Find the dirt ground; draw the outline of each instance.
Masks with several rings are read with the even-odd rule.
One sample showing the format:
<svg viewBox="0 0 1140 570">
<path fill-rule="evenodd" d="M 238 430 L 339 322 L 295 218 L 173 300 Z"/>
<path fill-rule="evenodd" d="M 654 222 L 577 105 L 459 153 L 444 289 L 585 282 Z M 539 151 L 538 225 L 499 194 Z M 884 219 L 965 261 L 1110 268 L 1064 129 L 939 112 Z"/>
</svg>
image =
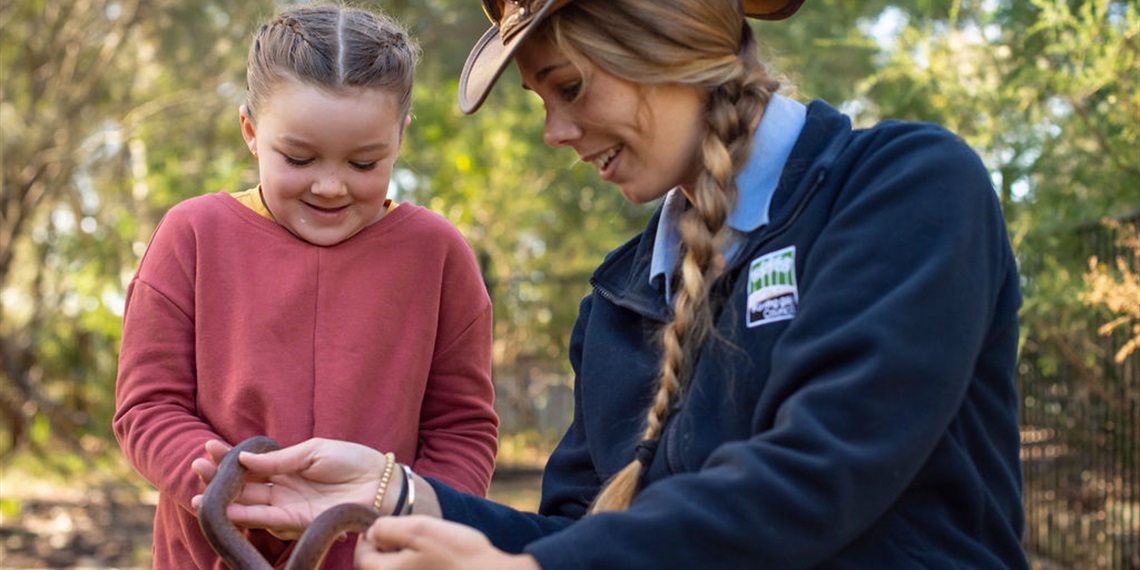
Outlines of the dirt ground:
<svg viewBox="0 0 1140 570">
<path fill-rule="evenodd" d="M 11 515 L 5 511 L 0 527 L 0 567 L 8 569 L 55 568 L 149 568 L 151 528 L 154 512 L 154 499 L 141 497 L 130 487 L 119 489 L 90 489 L 82 495 L 68 489 L 57 489 L 55 493 L 38 492 L 23 498 L 17 512 Z M 6 487 L 4 493 L 6 498 L 13 499 Z"/>
<path fill-rule="evenodd" d="M 128 484 L 109 484 L 99 488 L 78 489 L 64 485 L 35 483 L 5 476 L 0 483 L 0 569 L 150 569 L 151 537 L 156 495 L 153 491 L 140 491 Z M 536 508 L 541 473 L 536 470 L 504 470 L 496 473 L 491 492 L 493 498 L 520 508 Z"/>
</svg>

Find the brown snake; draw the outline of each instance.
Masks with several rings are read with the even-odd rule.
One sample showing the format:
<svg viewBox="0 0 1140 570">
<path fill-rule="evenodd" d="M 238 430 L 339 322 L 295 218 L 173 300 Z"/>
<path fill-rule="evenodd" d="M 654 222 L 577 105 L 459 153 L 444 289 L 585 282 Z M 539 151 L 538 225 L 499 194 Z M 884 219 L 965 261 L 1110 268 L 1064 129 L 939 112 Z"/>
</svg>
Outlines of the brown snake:
<svg viewBox="0 0 1140 570">
<path fill-rule="evenodd" d="M 225 514 L 226 507 L 240 495 L 245 470 L 237 459 L 242 451 L 262 453 L 279 449 L 279 445 L 270 437 L 256 436 L 242 442 L 230 450 L 223 458 L 216 474 L 204 493 L 198 514 L 200 526 L 209 543 L 232 570 L 271 570 L 272 566 L 246 539 Z M 303 533 L 286 565 L 286 570 L 315 570 L 319 567 L 332 543 L 344 532 L 364 532 L 381 513 L 369 506 L 347 503 L 330 508 L 317 517 Z"/>
</svg>

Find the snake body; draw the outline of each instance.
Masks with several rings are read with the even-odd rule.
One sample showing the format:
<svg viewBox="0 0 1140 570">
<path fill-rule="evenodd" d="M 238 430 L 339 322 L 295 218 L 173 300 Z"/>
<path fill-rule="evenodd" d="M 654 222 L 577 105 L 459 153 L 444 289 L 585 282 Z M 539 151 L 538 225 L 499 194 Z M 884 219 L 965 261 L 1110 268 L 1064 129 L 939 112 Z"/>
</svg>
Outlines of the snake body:
<svg viewBox="0 0 1140 570">
<path fill-rule="evenodd" d="M 246 539 L 225 514 L 226 507 L 239 496 L 245 470 L 237 459 L 242 451 L 262 453 L 279 449 L 279 445 L 270 437 L 254 436 L 233 447 L 223 458 L 215 476 L 205 491 L 198 513 L 199 523 L 205 537 L 224 562 L 233 570 L 272 570 L 272 566 Z M 328 509 L 314 520 L 301 536 L 286 566 L 286 570 L 315 570 L 319 567 L 332 543 L 344 532 L 364 532 L 381 513 L 369 506 L 345 503 Z"/>
</svg>

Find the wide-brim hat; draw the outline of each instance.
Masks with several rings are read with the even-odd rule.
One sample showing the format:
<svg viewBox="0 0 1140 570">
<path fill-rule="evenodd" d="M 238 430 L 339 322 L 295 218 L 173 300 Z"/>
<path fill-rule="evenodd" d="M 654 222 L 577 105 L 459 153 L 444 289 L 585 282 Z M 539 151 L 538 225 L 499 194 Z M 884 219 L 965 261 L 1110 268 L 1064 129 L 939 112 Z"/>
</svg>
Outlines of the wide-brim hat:
<svg viewBox="0 0 1140 570">
<path fill-rule="evenodd" d="M 471 50 L 461 73 L 458 98 L 461 111 L 466 114 L 474 113 L 482 104 L 494 84 L 508 65 L 517 49 L 534 31 L 547 16 L 573 0 L 483 0 L 484 10 L 492 24 Z M 792 16 L 800 7 L 805 0 L 741 0 L 744 13 L 750 17 L 768 20 L 780 20 Z"/>
</svg>

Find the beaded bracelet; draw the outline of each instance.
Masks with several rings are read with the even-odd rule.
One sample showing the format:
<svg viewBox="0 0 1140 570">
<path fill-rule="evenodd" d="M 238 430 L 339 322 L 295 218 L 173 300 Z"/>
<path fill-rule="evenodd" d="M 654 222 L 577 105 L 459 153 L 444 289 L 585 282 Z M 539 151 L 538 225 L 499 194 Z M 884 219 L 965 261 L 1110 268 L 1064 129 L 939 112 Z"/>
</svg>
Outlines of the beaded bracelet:
<svg viewBox="0 0 1140 570">
<path fill-rule="evenodd" d="M 413 514 L 415 498 L 415 483 L 414 474 L 409 465 L 403 464 L 401 466 L 405 474 L 405 486 L 407 489 L 407 496 L 406 511 L 399 514 L 409 515 Z"/>
<path fill-rule="evenodd" d="M 375 509 L 382 512 L 382 503 L 388 487 L 389 482 L 395 466 L 395 458 L 393 452 L 388 452 L 384 454 L 385 462 L 385 466 L 375 497 L 373 505 Z"/>
</svg>

